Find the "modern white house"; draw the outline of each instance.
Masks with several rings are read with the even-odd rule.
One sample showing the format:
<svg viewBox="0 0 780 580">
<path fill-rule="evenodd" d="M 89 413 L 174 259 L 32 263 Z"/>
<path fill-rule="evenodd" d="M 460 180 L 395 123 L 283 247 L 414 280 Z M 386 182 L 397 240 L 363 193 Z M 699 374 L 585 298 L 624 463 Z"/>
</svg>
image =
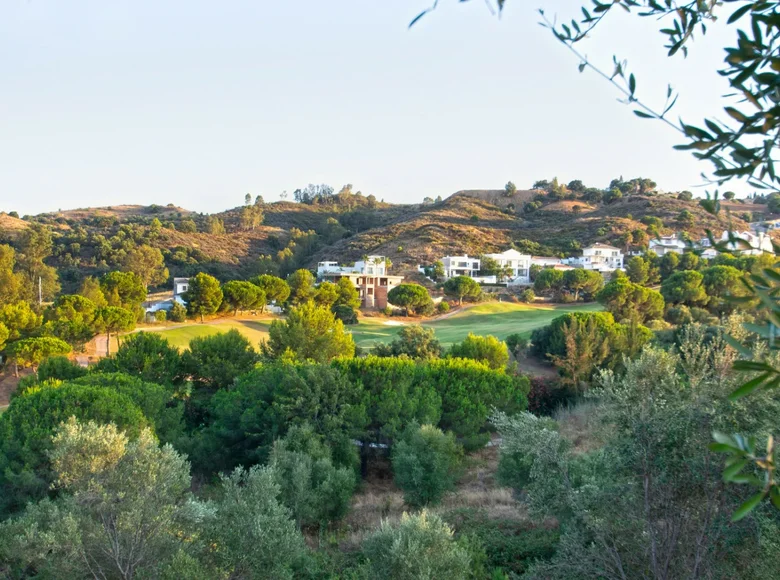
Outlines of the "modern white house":
<svg viewBox="0 0 780 580">
<path fill-rule="evenodd" d="M 447 256 L 441 259 L 444 267 L 445 278 L 450 278 L 460 276 L 476 277 L 481 267 L 481 262 L 479 258 L 469 257 L 467 254 L 462 256 Z"/>
<path fill-rule="evenodd" d="M 683 254 L 688 247 L 685 241 L 680 238 L 677 233 L 666 236 L 662 236 L 656 239 L 651 239 L 649 243 L 649 250 L 655 252 L 659 257 L 669 253 Z"/>
<path fill-rule="evenodd" d="M 731 242 L 726 245 L 729 249 L 738 253 L 746 255 L 759 255 L 765 252 L 774 252 L 771 238 L 767 233 L 763 232 L 754 233 L 749 231 L 743 231 L 741 232 L 733 232 L 734 237 L 743 240 L 747 243 L 747 246 L 739 243 Z M 724 231 L 721 236 L 721 241 L 727 241 L 729 238 L 729 231 Z"/>
<path fill-rule="evenodd" d="M 353 266 L 339 266 L 337 262 L 327 261 L 318 263 L 317 274 L 319 279 L 334 282 L 341 278 L 349 279 L 358 291 L 364 308 L 384 308 L 388 305 L 387 296 L 389 290 L 403 282 L 404 276 L 393 276 L 387 274 L 387 262 L 385 256 L 373 255 L 363 260 L 355 262 Z"/>
<path fill-rule="evenodd" d="M 553 257 L 535 256 L 531 256 L 531 265 L 543 267 L 555 267 L 563 264 L 562 258 Z"/>
<path fill-rule="evenodd" d="M 530 270 L 532 257 L 513 249 L 509 249 L 501 253 L 492 253 L 484 255 L 485 258 L 490 258 L 496 261 L 500 267 L 506 269 L 508 276 L 508 284 L 512 285 L 519 284 L 530 284 Z"/>
<path fill-rule="evenodd" d="M 575 257 L 567 259 L 569 265 L 595 271 L 604 272 L 609 272 L 623 268 L 624 255 L 620 249 L 616 247 L 601 243 L 595 243 L 583 249 L 583 256 Z"/>
</svg>

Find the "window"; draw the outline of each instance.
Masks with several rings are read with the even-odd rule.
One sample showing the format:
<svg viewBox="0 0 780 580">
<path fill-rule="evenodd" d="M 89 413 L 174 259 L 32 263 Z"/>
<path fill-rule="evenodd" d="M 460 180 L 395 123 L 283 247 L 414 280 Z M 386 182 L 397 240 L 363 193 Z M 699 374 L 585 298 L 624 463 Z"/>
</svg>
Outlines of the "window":
<svg viewBox="0 0 780 580">
<path fill-rule="evenodd" d="M 369 287 L 367 290 L 367 294 L 369 295 L 373 295 L 373 288 Z"/>
</svg>

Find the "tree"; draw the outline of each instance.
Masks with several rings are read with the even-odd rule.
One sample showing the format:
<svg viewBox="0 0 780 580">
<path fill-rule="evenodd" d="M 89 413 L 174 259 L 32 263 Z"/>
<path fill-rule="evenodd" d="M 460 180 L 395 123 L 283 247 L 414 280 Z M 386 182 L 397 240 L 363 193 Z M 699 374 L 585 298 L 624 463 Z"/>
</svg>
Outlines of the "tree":
<svg viewBox="0 0 780 580">
<path fill-rule="evenodd" d="M 674 273 L 664 281 L 661 286 L 661 293 L 664 299 L 667 303 L 678 304 L 684 304 L 690 306 L 695 306 L 707 304 L 708 297 L 703 284 L 703 276 L 700 272 L 694 271 L 683 271 Z"/>
<path fill-rule="evenodd" d="M 51 448 L 51 435 L 58 425 L 73 415 L 79 420 L 93 420 L 100 423 L 114 422 L 120 429 L 127 430 L 130 437 L 136 437 L 148 423 L 141 410 L 128 396 L 105 387 L 95 387 L 65 383 L 58 387 L 44 386 L 13 398 L 9 407 L 0 417 L 0 483 L 5 491 L 0 498 L 3 513 L 10 513 L 23 507 L 28 500 L 43 498 L 49 490 L 52 479 L 47 453 Z"/>
<path fill-rule="evenodd" d="M 288 276 L 287 281 L 290 289 L 289 300 L 293 306 L 298 306 L 313 298 L 315 291 L 315 279 L 312 273 L 305 269 L 299 269 Z"/>
<path fill-rule="evenodd" d="M 603 287 L 604 283 L 603 276 L 597 271 L 578 268 L 565 271 L 563 276 L 562 283 L 569 291 L 574 293 L 574 300 L 578 301 L 581 292 L 589 295 L 593 295 Z"/>
<path fill-rule="evenodd" d="M 249 206 L 251 204 L 252 198 L 250 193 L 247 193 L 245 196 L 244 201 L 245 205 Z"/>
<path fill-rule="evenodd" d="M 692 192 L 688 191 L 683 191 L 677 194 L 678 199 L 685 201 L 690 201 L 694 198 Z"/>
<path fill-rule="evenodd" d="M 4 348 L 10 334 L 7 328 L 4 324 L 0 322 L 0 352 Z"/>
<path fill-rule="evenodd" d="M 252 206 L 248 205 L 240 209 L 240 224 L 242 229 L 249 230 L 253 230 L 263 222 L 264 214 L 261 205 L 254 205 Z"/>
<path fill-rule="evenodd" d="M 502 268 L 498 265 L 498 261 L 488 256 L 481 256 L 480 261 L 480 275 L 487 276 L 497 276 Z"/>
<path fill-rule="evenodd" d="M 114 271 L 103 276 L 100 281 L 100 287 L 109 306 L 124 308 L 135 312 L 140 306 L 146 298 L 146 289 L 142 279 L 136 272 L 122 272 Z"/>
<path fill-rule="evenodd" d="M 340 519 L 348 512 L 352 495 L 356 485 L 355 470 L 349 467 L 340 467 L 334 464 L 331 450 L 319 435 L 307 424 L 291 427 L 285 437 L 276 441 L 271 452 L 269 463 L 281 491 L 280 502 L 290 509 L 299 528 L 304 526 L 317 525 L 323 526 Z"/>
<path fill-rule="evenodd" d="M 662 278 L 665 279 L 672 275 L 679 266 L 680 258 L 678 254 L 673 252 L 670 252 L 663 255 L 660 259 L 659 269 Z"/>
<path fill-rule="evenodd" d="M 398 337 L 388 344 L 378 344 L 374 347 L 373 354 L 382 357 L 396 357 L 405 356 L 415 359 L 427 360 L 440 357 L 442 350 L 440 342 L 436 339 L 434 329 L 415 324 L 405 326 L 398 332 Z"/>
<path fill-rule="evenodd" d="M 724 199 L 731 201 L 735 199 L 735 193 L 732 191 L 725 191 L 723 195 Z"/>
<path fill-rule="evenodd" d="M 367 538 L 363 544 L 363 553 L 367 556 L 370 567 L 370 577 L 379 580 L 417 580 L 423 578 L 446 578 L 450 580 L 464 580 L 468 578 L 471 559 L 467 550 L 454 539 L 453 531 L 436 515 L 430 514 L 424 510 L 418 514 L 412 515 L 404 513 L 399 523 L 395 525 L 386 520 L 382 522 L 380 529 Z"/>
<path fill-rule="evenodd" d="M 565 356 L 551 354 L 550 358 L 557 368 L 562 376 L 562 383 L 570 385 L 575 389 L 583 389 L 586 381 L 589 381 L 592 374 L 606 359 L 609 354 L 609 339 L 600 333 L 594 318 L 589 318 L 583 325 L 577 317 L 571 319 L 570 323 L 564 323 L 562 330 L 565 344 Z"/>
<path fill-rule="evenodd" d="M 108 305 L 105 296 L 98 280 L 91 276 L 87 276 L 82 282 L 78 294 L 91 301 L 96 307 L 100 308 Z"/>
<path fill-rule="evenodd" d="M 79 295 L 60 295 L 45 313 L 46 327 L 47 332 L 67 342 L 79 350 L 83 350 L 85 344 L 91 340 L 97 332 L 95 321 L 97 307 L 91 300 Z"/>
<path fill-rule="evenodd" d="M 188 313 L 192 315 L 199 315 L 202 323 L 204 320 L 204 316 L 214 314 L 219 308 L 223 299 L 223 293 L 218 280 L 212 276 L 202 272 L 190 279 L 188 291 L 183 295 L 183 299 L 186 301 Z"/>
<path fill-rule="evenodd" d="M 16 260 L 16 252 L 11 246 L 4 244 L 0 244 L 0 306 L 17 301 L 21 297 L 23 282 L 21 275 L 15 272 Z"/>
<path fill-rule="evenodd" d="M 462 304 L 464 298 L 477 299 L 481 294 L 481 287 L 476 281 L 469 277 L 465 276 L 457 276 L 447 280 L 444 285 L 444 290 L 445 294 L 458 299 L 459 304 Z"/>
<path fill-rule="evenodd" d="M 664 310 L 664 299 L 660 292 L 633 283 L 627 278 L 619 278 L 608 283 L 596 296 L 597 300 L 604 305 L 607 310 L 612 313 L 617 321 L 631 319 L 632 315 L 637 315 L 639 323 L 662 318 Z"/>
<path fill-rule="evenodd" d="M 582 181 L 580 180 L 571 180 L 567 186 L 567 189 L 574 192 L 581 193 L 585 191 L 586 189 Z"/>
<path fill-rule="evenodd" d="M 206 219 L 206 230 L 209 234 L 214 235 L 222 235 L 226 233 L 223 220 L 213 215 L 209 215 Z"/>
<path fill-rule="evenodd" d="M 5 327 L 9 333 L 8 339 L 12 341 L 32 336 L 37 332 L 42 323 L 42 317 L 31 308 L 28 302 L 22 301 L 4 305 L 0 309 L 0 321 Z"/>
<path fill-rule="evenodd" d="M 190 218 L 185 218 L 187 219 L 182 220 L 179 226 L 179 230 L 183 233 L 197 233 L 198 229 L 196 224 L 194 220 Z"/>
<path fill-rule="evenodd" d="M 709 298 L 708 308 L 718 314 L 728 313 L 739 304 L 728 301 L 728 297 L 744 297 L 747 293 L 743 282 L 745 274 L 733 266 L 717 265 L 702 270 L 704 290 Z M 742 303 L 743 308 L 749 304 Z"/>
<path fill-rule="evenodd" d="M 136 318 L 133 312 L 124 308 L 112 306 L 108 306 L 97 310 L 95 314 L 95 329 L 99 332 L 106 333 L 106 355 L 110 357 L 111 343 L 111 335 L 132 330 L 135 326 Z"/>
<path fill-rule="evenodd" d="M 357 289 L 348 278 L 341 278 L 336 281 L 337 292 L 337 296 L 333 305 L 334 307 L 341 306 L 348 307 L 354 310 L 360 309 L 361 304 L 361 300 Z"/>
<path fill-rule="evenodd" d="M 18 340 L 11 345 L 9 349 L 9 356 L 14 362 L 15 366 L 29 367 L 36 371 L 39 365 L 48 357 L 68 354 L 72 350 L 69 344 L 60 339 L 53 337 L 38 337 Z"/>
<path fill-rule="evenodd" d="M 690 211 L 686 209 L 681 211 L 675 219 L 682 226 L 687 227 L 692 227 L 695 223 L 695 217 Z"/>
<path fill-rule="evenodd" d="M 168 314 L 168 318 L 170 321 L 179 323 L 186 321 L 187 309 L 180 302 L 174 301 L 171 308 L 170 312 Z"/>
<path fill-rule="evenodd" d="M 500 370 L 504 370 L 509 362 L 509 354 L 506 343 L 493 336 L 479 336 L 469 333 L 465 339 L 460 343 L 456 343 L 452 345 L 448 353 L 448 357 L 470 359 L 482 362 L 488 365 L 491 369 Z"/>
<path fill-rule="evenodd" d="M 509 197 L 513 196 L 517 191 L 517 188 L 515 184 L 511 181 L 509 181 L 505 186 L 504 191 L 506 196 Z"/>
<path fill-rule="evenodd" d="M 314 295 L 314 301 L 317 305 L 329 308 L 334 305 L 338 297 L 339 293 L 337 286 L 334 283 L 327 281 L 321 283 L 317 288 Z"/>
<path fill-rule="evenodd" d="M 60 290 L 57 272 L 54 268 L 45 264 L 45 260 L 51 256 L 53 245 L 51 229 L 46 226 L 34 223 L 30 223 L 21 233 L 18 242 L 19 253 L 17 257 L 19 272 L 22 276 L 24 281 L 23 291 L 29 300 L 37 300 L 39 296 L 43 300 L 52 300 Z"/>
<path fill-rule="evenodd" d="M 222 289 L 224 302 L 234 311 L 234 315 L 237 315 L 239 311 L 252 310 L 265 307 L 266 301 L 266 297 L 264 291 L 250 282 L 233 280 L 225 283 Z"/>
<path fill-rule="evenodd" d="M 258 356 L 245 336 L 234 328 L 227 332 L 209 336 L 193 338 L 189 344 L 189 348 L 182 356 L 182 362 L 186 372 L 197 386 L 201 386 L 211 391 L 230 386 L 236 378 L 252 370 L 257 362 Z"/>
<path fill-rule="evenodd" d="M 414 314 L 421 313 L 433 308 L 433 302 L 426 288 L 417 284 L 400 284 L 388 291 L 388 302 L 405 310 Z"/>
<path fill-rule="evenodd" d="M 628 262 L 626 266 L 626 273 L 629 279 L 633 283 L 643 285 L 648 281 L 650 264 L 640 256 L 633 256 Z"/>
<path fill-rule="evenodd" d="M 283 279 L 268 274 L 264 274 L 251 280 L 251 282 L 260 288 L 264 292 L 268 303 L 273 303 L 280 305 L 288 299 L 291 291 L 289 284 Z M 261 312 L 264 311 L 264 306 L 261 306 Z"/>
<path fill-rule="evenodd" d="M 545 294 L 558 291 L 563 286 L 564 272 L 553 268 L 542 268 L 536 275 L 534 283 L 534 291 L 538 294 Z"/>
<path fill-rule="evenodd" d="M 420 507 L 438 504 L 446 493 L 454 489 L 462 457 L 462 449 L 456 442 L 452 433 L 446 434 L 430 424 L 409 428 L 401 440 L 394 445 L 392 451 L 392 464 L 394 480 L 398 486 L 404 493 L 404 502 L 413 507 Z"/>
<path fill-rule="evenodd" d="M 290 511 L 278 501 L 281 491 L 271 468 L 254 467 L 247 470 L 236 468 L 232 473 L 221 476 L 221 487 L 214 517 L 208 521 L 204 532 L 207 545 L 221 546 L 212 554 L 218 569 L 232 578 L 251 578 L 260 580 L 289 579 L 296 577 L 295 570 L 303 567 L 306 551 L 304 539 L 291 517 Z"/>
<path fill-rule="evenodd" d="M 123 341 L 114 357 L 100 362 L 98 367 L 113 372 L 118 372 L 137 377 L 144 381 L 164 385 L 171 385 L 179 383 L 182 378 L 182 362 L 180 352 L 170 345 L 166 339 L 156 332 L 139 332 L 130 335 Z"/>
<path fill-rule="evenodd" d="M 341 320 L 337 320 L 332 312 L 328 309 L 317 306 L 310 301 L 302 305 L 291 309 L 286 320 L 272 322 L 269 331 L 269 340 L 261 346 L 265 353 L 275 358 L 284 357 L 288 353 L 300 361 L 311 360 L 318 362 L 326 362 L 337 356 L 354 356 L 355 344 L 351 334 L 345 330 Z"/>
<path fill-rule="evenodd" d="M 432 270 L 432 278 L 436 281 L 443 279 L 445 276 L 445 271 L 444 266 L 442 261 L 438 260 L 433 263 Z"/>
<path fill-rule="evenodd" d="M 159 249 L 146 245 L 139 245 L 129 251 L 126 256 L 123 262 L 123 267 L 126 272 L 131 272 L 136 274 L 140 277 L 145 289 L 151 286 L 157 286 L 167 281 L 169 277 L 169 273 L 166 267 L 162 253 Z"/>
</svg>

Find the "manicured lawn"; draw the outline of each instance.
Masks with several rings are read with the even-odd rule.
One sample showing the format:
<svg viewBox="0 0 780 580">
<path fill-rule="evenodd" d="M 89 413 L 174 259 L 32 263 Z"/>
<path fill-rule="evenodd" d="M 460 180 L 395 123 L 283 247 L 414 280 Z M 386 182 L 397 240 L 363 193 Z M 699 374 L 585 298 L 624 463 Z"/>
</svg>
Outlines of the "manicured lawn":
<svg viewBox="0 0 780 580">
<path fill-rule="evenodd" d="M 480 335 L 490 334 L 502 339 L 513 333 L 529 336 L 534 329 L 547 325 L 554 318 L 568 312 L 601 310 L 601 306 L 596 304 L 534 306 L 510 303 L 486 303 L 469 308 L 443 319 L 422 323 L 434 329 L 439 340 L 446 346 L 462 340 L 470 332 Z M 202 324 L 191 324 L 170 328 L 150 328 L 144 330 L 160 332 L 176 348 L 186 348 L 192 338 L 213 335 L 237 328 L 257 348 L 261 340 L 266 339 L 271 320 L 220 319 Z M 371 349 L 374 344 L 391 342 L 405 323 L 415 323 L 414 319 L 407 320 L 403 317 L 383 318 L 361 317 L 359 325 L 349 327 L 358 346 Z"/>
<path fill-rule="evenodd" d="M 511 303 L 488 303 L 475 306 L 441 320 L 423 323 L 423 325 L 434 329 L 439 340 L 445 345 L 461 341 L 470 332 L 480 335 L 490 334 L 502 339 L 513 333 L 519 333 L 528 337 L 534 329 L 548 325 L 552 319 L 569 312 L 580 311 L 595 311 L 603 309 L 600 304 L 533 306 Z M 392 341 L 404 322 L 404 317 L 395 317 L 391 319 L 379 318 L 363 318 L 357 326 L 352 329 L 356 343 L 363 348 L 371 348 L 375 343 Z"/>
<path fill-rule="evenodd" d="M 203 324 L 195 324 L 165 329 L 148 328 L 143 330 L 159 332 L 169 341 L 171 345 L 184 350 L 193 338 L 199 337 L 210 336 L 236 329 L 245 335 L 255 348 L 259 348 L 259 342 L 268 337 L 268 328 L 271 321 L 267 319 L 261 321 L 221 319 Z"/>
</svg>

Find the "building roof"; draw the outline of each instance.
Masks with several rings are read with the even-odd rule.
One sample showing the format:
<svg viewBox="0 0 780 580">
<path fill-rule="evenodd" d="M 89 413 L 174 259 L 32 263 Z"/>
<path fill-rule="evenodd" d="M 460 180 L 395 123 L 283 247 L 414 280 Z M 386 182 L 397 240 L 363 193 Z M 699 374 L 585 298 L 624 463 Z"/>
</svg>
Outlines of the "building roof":
<svg viewBox="0 0 780 580">
<path fill-rule="evenodd" d="M 586 247 L 585 249 L 589 249 L 593 248 L 604 249 L 616 250 L 620 251 L 620 248 L 606 244 L 600 243 L 595 243 Z"/>
<path fill-rule="evenodd" d="M 484 255 L 492 258 L 511 259 L 521 259 L 530 258 L 530 255 L 522 253 L 514 249 L 508 249 L 503 252 L 499 253 L 489 253 Z"/>
</svg>

